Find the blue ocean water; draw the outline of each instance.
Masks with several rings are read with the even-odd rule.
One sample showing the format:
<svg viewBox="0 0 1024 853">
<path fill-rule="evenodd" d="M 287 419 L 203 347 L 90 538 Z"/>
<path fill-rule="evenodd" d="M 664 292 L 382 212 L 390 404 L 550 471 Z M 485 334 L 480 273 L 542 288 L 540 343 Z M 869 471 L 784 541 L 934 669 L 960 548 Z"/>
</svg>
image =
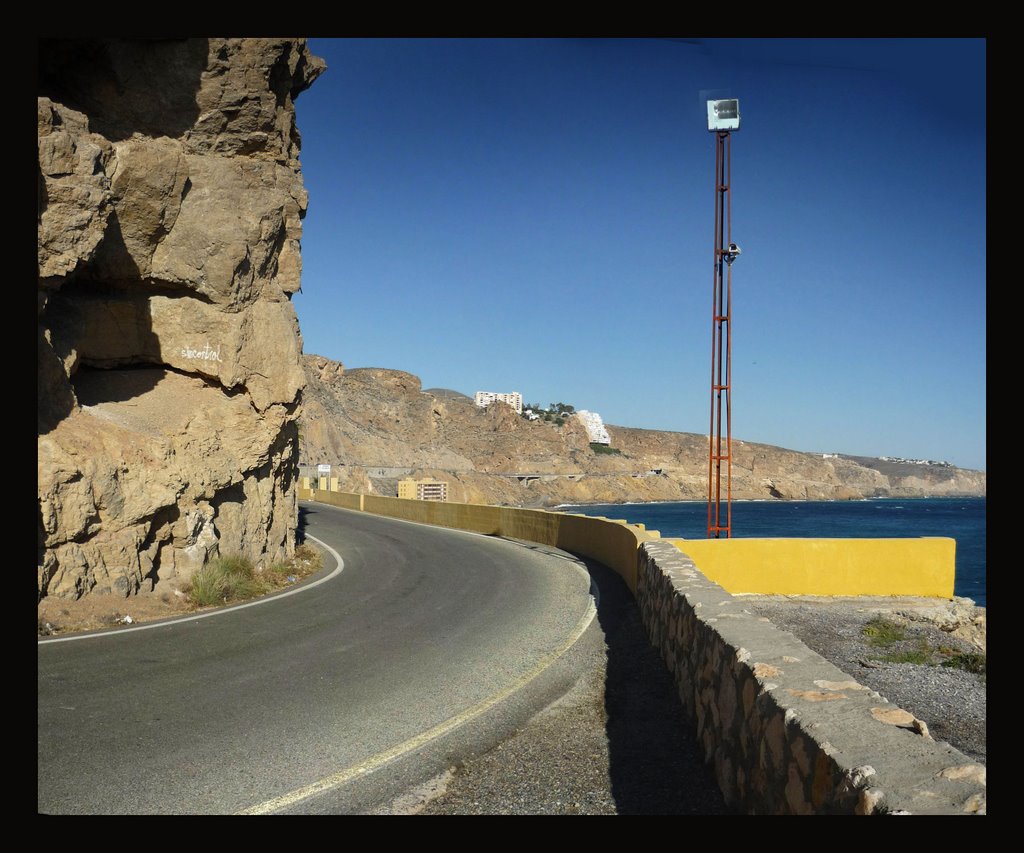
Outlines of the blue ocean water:
<svg viewBox="0 0 1024 853">
<path fill-rule="evenodd" d="M 950 537 L 956 540 L 956 563 L 955 594 L 973 599 L 980 606 L 986 606 L 986 498 L 920 498 L 916 499 L 878 499 L 862 501 L 739 501 L 732 504 L 732 537 L 896 538 L 928 536 Z M 560 507 L 565 511 L 621 519 L 659 531 L 663 537 L 706 538 L 707 503 L 691 502 L 573 506 Z"/>
</svg>

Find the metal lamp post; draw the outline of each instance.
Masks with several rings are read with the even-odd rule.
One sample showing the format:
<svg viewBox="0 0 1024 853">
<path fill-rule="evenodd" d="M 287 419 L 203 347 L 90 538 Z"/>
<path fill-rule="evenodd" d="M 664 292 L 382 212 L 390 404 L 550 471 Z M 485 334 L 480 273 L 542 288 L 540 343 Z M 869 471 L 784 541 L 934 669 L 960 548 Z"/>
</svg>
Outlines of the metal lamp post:
<svg viewBox="0 0 1024 853">
<path fill-rule="evenodd" d="M 708 538 L 731 537 L 731 278 L 732 264 L 742 251 L 731 239 L 731 132 L 739 129 L 740 118 L 737 99 L 708 101 L 708 130 L 716 134 L 713 326 L 711 387 L 711 411 L 709 437 L 708 512 Z M 723 486 L 725 493 L 725 509 L 723 518 L 722 498 Z M 723 407 L 725 418 L 725 434 L 723 447 Z"/>
</svg>

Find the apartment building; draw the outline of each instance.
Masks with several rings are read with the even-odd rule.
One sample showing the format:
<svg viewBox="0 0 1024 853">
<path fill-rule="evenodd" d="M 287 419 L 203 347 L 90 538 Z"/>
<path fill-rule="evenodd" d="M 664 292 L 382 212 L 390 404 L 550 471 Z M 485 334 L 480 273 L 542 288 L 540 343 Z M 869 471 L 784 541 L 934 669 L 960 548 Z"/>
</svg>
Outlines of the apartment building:
<svg viewBox="0 0 1024 853">
<path fill-rule="evenodd" d="M 494 402 L 504 402 L 511 406 L 518 414 L 522 414 L 522 395 L 518 392 L 502 393 L 477 391 L 475 395 L 475 404 L 481 408 L 485 408 Z"/>
<path fill-rule="evenodd" d="M 574 414 L 583 424 L 588 434 L 590 442 L 606 445 L 610 445 L 610 437 L 601 417 L 598 413 L 585 410 L 580 410 Z"/>
<path fill-rule="evenodd" d="M 405 478 L 398 482 L 398 498 L 438 501 L 447 501 L 448 489 L 448 482 L 429 479 L 415 480 L 411 478 Z"/>
</svg>

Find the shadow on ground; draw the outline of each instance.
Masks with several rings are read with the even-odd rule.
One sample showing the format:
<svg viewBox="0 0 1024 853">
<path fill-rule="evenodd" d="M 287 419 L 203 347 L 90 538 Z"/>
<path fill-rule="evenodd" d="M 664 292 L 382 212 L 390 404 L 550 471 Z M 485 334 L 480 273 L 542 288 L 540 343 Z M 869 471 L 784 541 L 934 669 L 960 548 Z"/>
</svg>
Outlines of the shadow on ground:
<svg viewBox="0 0 1024 853">
<path fill-rule="evenodd" d="M 605 636 L 607 651 L 605 698 L 610 780 L 618 814 L 730 814 L 697 742 L 695 730 L 686 716 L 671 676 L 656 650 L 647 639 L 635 600 L 620 577 L 602 564 L 587 560 L 587 567 L 600 590 L 598 619 Z"/>
<path fill-rule="evenodd" d="M 300 505 L 298 511 L 298 522 L 296 530 L 296 545 L 300 545 L 306 543 L 306 536 L 307 520 L 310 515 L 317 511 Z"/>
</svg>

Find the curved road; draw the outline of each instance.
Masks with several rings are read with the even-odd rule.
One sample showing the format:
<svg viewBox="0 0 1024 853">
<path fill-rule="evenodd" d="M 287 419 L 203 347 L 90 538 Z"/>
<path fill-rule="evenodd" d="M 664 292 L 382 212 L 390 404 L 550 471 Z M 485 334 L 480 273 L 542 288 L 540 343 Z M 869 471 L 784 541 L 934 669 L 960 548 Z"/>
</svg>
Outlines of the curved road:
<svg viewBox="0 0 1024 853">
<path fill-rule="evenodd" d="M 566 648 L 593 617 L 586 571 L 565 554 L 486 537 L 390 520 L 316 504 L 303 505 L 307 533 L 341 553 L 344 571 L 313 589 L 202 619 L 60 642 L 38 643 L 38 809 L 47 813 L 108 813 L 361 812 L 469 754 L 496 742 L 570 683 L 572 675 L 548 665 L 555 651 Z"/>
</svg>

